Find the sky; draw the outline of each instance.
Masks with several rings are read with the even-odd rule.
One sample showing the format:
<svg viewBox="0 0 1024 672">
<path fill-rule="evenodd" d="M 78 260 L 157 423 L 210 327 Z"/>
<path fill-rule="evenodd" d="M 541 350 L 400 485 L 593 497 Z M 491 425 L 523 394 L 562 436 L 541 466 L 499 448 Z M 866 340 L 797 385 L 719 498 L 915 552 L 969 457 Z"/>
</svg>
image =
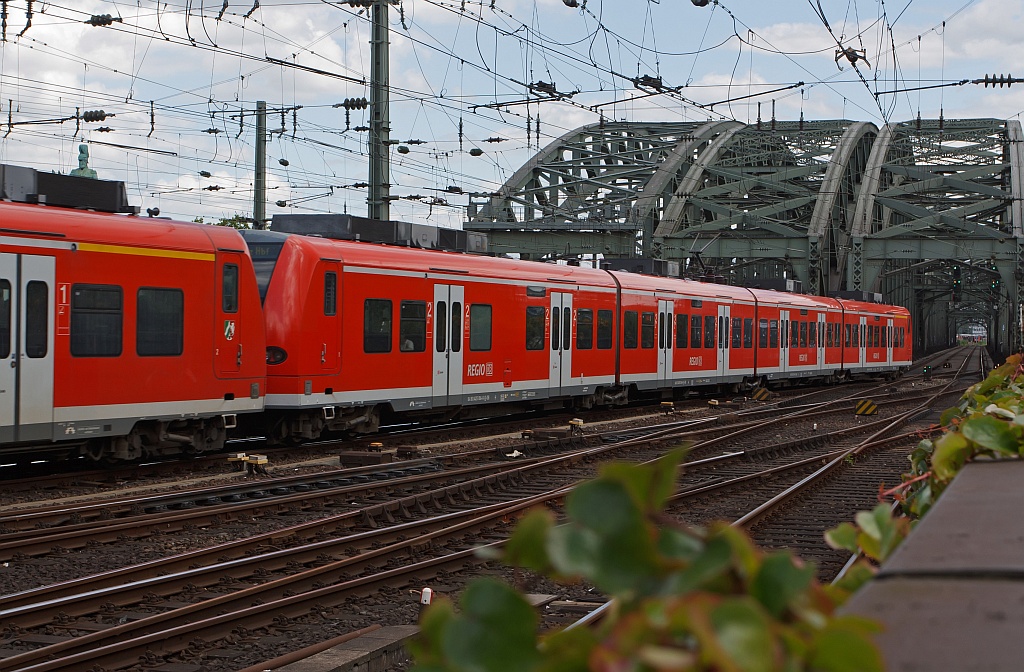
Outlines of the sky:
<svg viewBox="0 0 1024 672">
<path fill-rule="evenodd" d="M 1024 108 L 1024 82 L 1008 89 L 961 82 L 1013 73 L 1024 0 L 710 0 L 702 8 L 687 0 L 395 0 L 389 8 L 391 139 L 391 218 L 450 227 L 461 227 L 469 194 L 491 194 L 542 148 L 572 129 L 601 121 L 758 120 L 845 119 L 883 124 L 921 117 L 1018 119 Z M 338 107 L 347 98 L 370 98 L 370 25 L 365 8 L 323 0 L 0 0 L 0 29 L 0 162 L 62 173 L 78 167 L 78 144 L 89 143 L 90 165 L 103 178 L 125 181 L 130 203 L 182 220 L 252 217 L 256 102 L 265 100 L 269 111 L 267 213 L 366 213 L 367 147 L 368 110 Z M 98 109 L 107 114 L 101 122 L 75 119 Z"/>
</svg>

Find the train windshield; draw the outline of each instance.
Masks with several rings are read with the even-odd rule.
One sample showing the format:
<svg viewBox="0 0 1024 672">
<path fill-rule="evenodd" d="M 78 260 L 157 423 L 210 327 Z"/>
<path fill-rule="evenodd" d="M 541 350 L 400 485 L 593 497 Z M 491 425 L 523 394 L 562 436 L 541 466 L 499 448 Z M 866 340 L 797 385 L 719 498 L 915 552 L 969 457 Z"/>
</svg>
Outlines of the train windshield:
<svg viewBox="0 0 1024 672">
<path fill-rule="evenodd" d="M 256 276 L 261 303 L 264 302 L 277 261 L 288 235 L 264 230 L 242 230 L 240 232 L 247 244 Z"/>
</svg>

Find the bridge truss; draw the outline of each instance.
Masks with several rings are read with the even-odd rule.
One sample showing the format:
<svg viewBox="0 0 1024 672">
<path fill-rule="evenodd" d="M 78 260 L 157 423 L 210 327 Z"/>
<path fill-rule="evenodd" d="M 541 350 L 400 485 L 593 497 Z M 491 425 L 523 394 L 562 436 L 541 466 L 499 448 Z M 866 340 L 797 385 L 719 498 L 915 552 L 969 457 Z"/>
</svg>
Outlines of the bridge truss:
<svg viewBox="0 0 1024 672">
<path fill-rule="evenodd" d="M 1001 354 L 1021 347 L 1021 287 L 1024 283 L 1024 160 L 1020 122 L 990 119 L 938 120 L 876 125 L 849 121 L 774 121 L 748 125 L 733 121 L 660 123 L 600 123 L 573 130 L 544 147 L 494 194 L 471 200 L 465 229 L 488 233 L 491 251 L 538 259 L 578 261 L 596 258 L 646 257 L 677 262 L 686 277 L 715 276 L 733 285 L 773 286 L 781 280 L 799 280 L 804 292 L 825 295 L 840 291 L 880 293 L 885 301 L 907 306 L 916 319 L 918 351 L 950 344 L 969 325 L 985 326 L 992 347 Z"/>
</svg>

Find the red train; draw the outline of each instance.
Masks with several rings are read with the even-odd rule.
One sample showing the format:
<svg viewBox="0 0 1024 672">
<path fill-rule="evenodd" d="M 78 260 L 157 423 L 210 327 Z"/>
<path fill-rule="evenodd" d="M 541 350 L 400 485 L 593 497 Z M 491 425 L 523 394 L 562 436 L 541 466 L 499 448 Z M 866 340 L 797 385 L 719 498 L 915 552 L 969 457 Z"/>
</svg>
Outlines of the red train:
<svg viewBox="0 0 1024 672">
<path fill-rule="evenodd" d="M 484 416 L 531 408 L 620 404 L 639 396 L 673 397 L 698 387 L 737 389 L 813 378 L 837 381 L 857 374 L 898 374 L 911 364 L 911 324 L 905 308 L 598 270 L 259 231 L 250 231 L 13 203 L 0 203 L 0 357 L 10 363 L 0 367 L 0 452 L 15 453 L 36 445 L 93 459 L 132 460 L 163 454 L 218 449 L 236 423 L 254 426 L 279 443 L 317 438 L 324 429 L 373 432 L 384 422 Z"/>
<path fill-rule="evenodd" d="M 324 429 L 372 432 L 383 422 L 477 417 L 532 408 L 620 404 L 639 396 L 676 397 L 694 388 L 713 386 L 732 390 L 812 378 L 836 382 L 860 374 L 899 374 L 911 364 L 911 326 L 907 309 L 897 307 L 593 269 L 326 239 L 265 231 L 244 231 L 264 302 L 268 352 L 265 434 L 280 441 L 316 438 Z"/>
</svg>

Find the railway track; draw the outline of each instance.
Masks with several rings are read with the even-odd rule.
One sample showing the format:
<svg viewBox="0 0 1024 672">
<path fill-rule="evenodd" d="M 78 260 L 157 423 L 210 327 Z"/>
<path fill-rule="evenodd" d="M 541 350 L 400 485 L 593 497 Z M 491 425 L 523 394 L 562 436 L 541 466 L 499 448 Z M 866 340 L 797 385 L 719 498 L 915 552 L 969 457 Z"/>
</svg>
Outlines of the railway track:
<svg viewBox="0 0 1024 672">
<path fill-rule="evenodd" d="M 201 665 L 195 669 L 237 669 L 238 660 L 217 668 L 218 652 L 239 647 L 258 663 L 261 643 L 287 636 L 298 643 L 294 633 L 322 620 L 345 623 L 352 629 L 371 626 L 357 618 L 339 617 L 368 600 L 390 600 L 393 612 L 403 612 L 401 595 L 429 581 L 458 583 L 485 564 L 473 550 L 482 543 L 501 544 L 515 519 L 531 505 L 556 506 L 572 485 L 592 476 L 597 465 L 610 457 L 640 461 L 658 458 L 668 445 L 695 440 L 672 510 L 694 515 L 700 502 L 731 491 L 737 501 L 751 501 L 750 483 L 770 483 L 790 489 L 826 464 L 847 464 L 846 456 L 854 454 L 853 464 L 868 462 L 866 442 L 849 438 L 881 431 L 877 424 L 905 423 L 925 406 L 908 394 L 883 406 L 878 421 L 851 421 L 847 427 L 827 427 L 820 408 L 788 408 L 767 422 L 744 418 L 743 409 L 719 415 L 714 425 L 700 429 L 701 419 L 663 423 L 643 436 L 617 436 L 618 440 L 600 444 L 592 434 L 586 446 L 562 446 L 562 452 L 480 467 L 463 467 L 462 480 L 436 481 L 417 493 L 401 492 L 413 477 L 435 478 L 455 469 L 364 483 L 367 488 L 346 491 L 372 502 L 313 522 L 288 527 L 205 550 L 0 596 L 0 618 L 10 626 L 0 646 L 0 668 L 41 670 L 99 666 L 115 670 L 145 661 Z M 770 501 L 780 496 L 779 487 L 759 495 Z M 745 438 L 745 450 L 734 449 L 738 440 Z M 840 416 L 833 407 L 825 418 Z M 759 513 L 757 521 L 773 519 Z"/>
</svg>

